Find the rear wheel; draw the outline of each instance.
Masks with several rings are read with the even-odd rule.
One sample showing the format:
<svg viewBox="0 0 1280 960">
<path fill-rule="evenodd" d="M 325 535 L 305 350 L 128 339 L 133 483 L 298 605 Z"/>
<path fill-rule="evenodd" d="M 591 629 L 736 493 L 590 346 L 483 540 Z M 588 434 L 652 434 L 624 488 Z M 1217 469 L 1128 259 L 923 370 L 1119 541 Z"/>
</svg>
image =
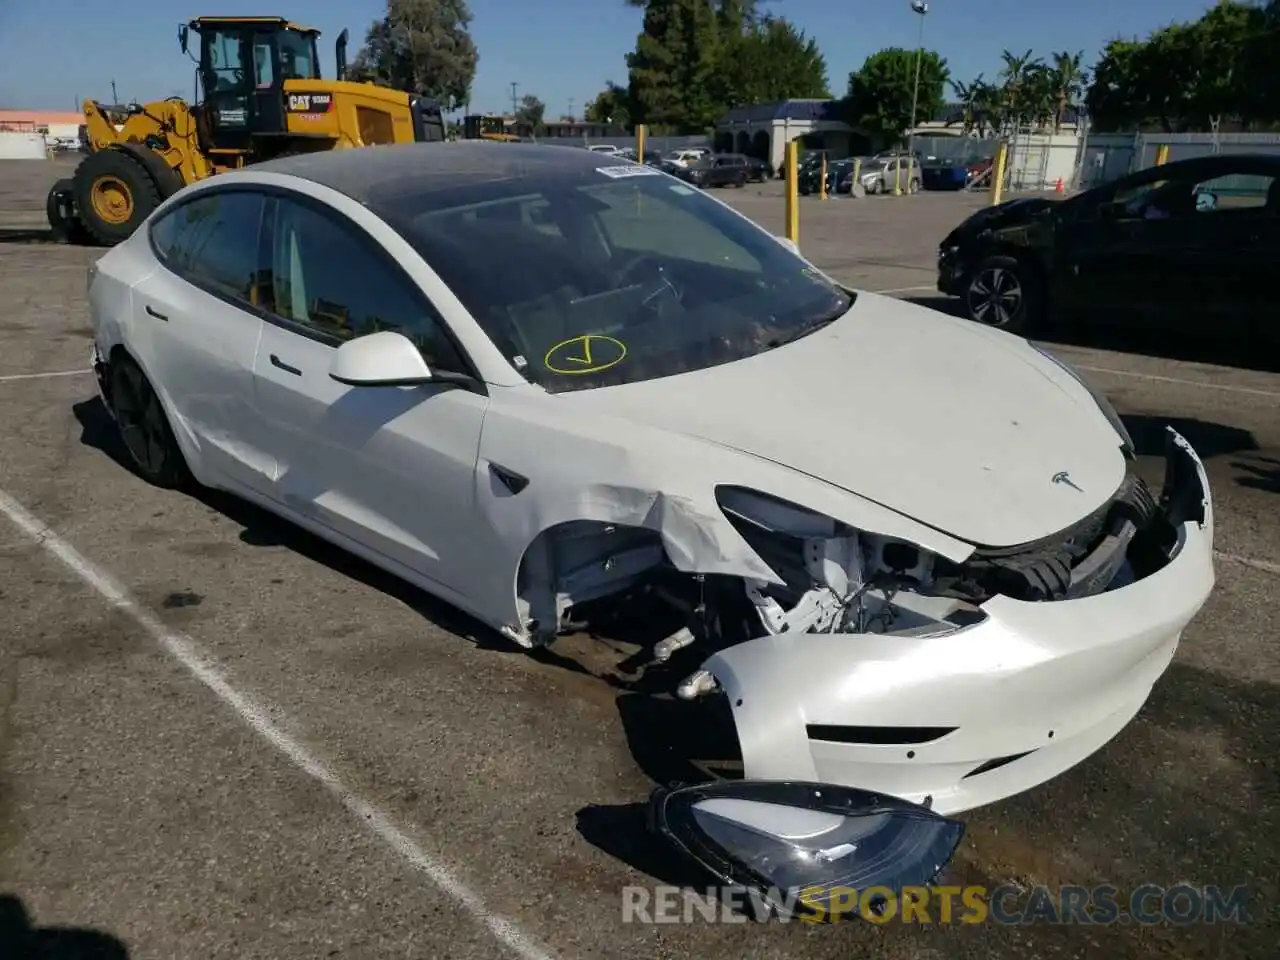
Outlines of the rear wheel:
<svg viewBox="0 0 1280 960">
<path fill-rule="evenodd" d="M 129 357 L 120 354 L 110 365 L 110 389 L 111 405 L 122 439 L 137 472 L 149 482 L 159 487 L 173 489 L 185 485 L 190 476 L 183 456 L 159 399 L 140 367 Z"/>
<path fill-rule="evenodd" d="M 1012 256 L 994 256 L 984 259 L 972 272 L 965 294 L 966 315 L 973 321 L 1014 333 L 1025 333 L 1038 317 L 1040 308 L 1039 286 L 1034 273 Z"/>
<path fill-rule="evenodd" d="M 159 189 L 150 174 L 139 162 L 123 151 L 107 149 L 89 155 L 78 167 L 72 179 L 78 217 L 91 237 L 101 245 L 112 246 L 128 238 L 161 203 Z"/>
</svg>

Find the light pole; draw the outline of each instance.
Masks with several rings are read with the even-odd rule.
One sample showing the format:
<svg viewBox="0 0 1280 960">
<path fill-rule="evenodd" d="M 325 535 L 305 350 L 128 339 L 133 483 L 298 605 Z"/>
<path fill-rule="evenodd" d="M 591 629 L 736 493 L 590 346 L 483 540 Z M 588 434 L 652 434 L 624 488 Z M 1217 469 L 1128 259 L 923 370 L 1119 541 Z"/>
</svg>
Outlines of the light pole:
<svg viewBox="0 0 1280 960">
<path fill-rule="evenodd" d="M 908 142 L 908 180 L 907 189 L 910 193 L 912 178 L 914 171 L 914 133 L 915 129 L 921 66 L 923 51 L 923 38 L 925 17 L 928 12 L 928 3 L 923 0 L 910 0 L 910 7 L 912 12 L 920 16 L 915 74 L 911 115 Z"/>
</svg>

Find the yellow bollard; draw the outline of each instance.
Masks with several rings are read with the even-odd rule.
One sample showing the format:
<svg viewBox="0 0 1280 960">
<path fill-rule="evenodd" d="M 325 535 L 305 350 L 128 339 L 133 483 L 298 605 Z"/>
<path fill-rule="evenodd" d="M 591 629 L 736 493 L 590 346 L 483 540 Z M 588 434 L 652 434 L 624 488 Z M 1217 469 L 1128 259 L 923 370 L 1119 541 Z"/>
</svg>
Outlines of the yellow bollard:
<svg viewBox="0 0 1280 960">
<path fill-rule="evenodd" d="M 827 158 L 824 152 L 821 158 L 821 170 L 820 191 L 819 195 L 822 200 L 827 199 L 827 176 L 828 172 L 827 163 Z"/>
<path fill-rule="evenodd" d="M 1007 162 L 1008 148 L 1007 141 L 1001 140 L 998 145 L 997 152 L 992 169 L 992 206 L 998 205 L 1002 202 L 1004 190 L 1004 179 Z"/>
<path fill-rule="evenodd" d="M 1158 148 L 1155 161 L 1155 166 L 1161 166 L 1168 162 L 1170 148 L 1169 144 L 1161 144 Z"/>
<path fill-rule="evenodd" d="M 786 237 L 798 246 L 799 240 L 798 195 L 798 142 L 792 139 L 786 146 Z"/>
<path fill-rule="evenodd" d="M 892 192 L 892 196 L 902 196 L 901 181 L 901 167 L 900 163 L 901 155 L 894 158 L 895 175 L 894 188 Z"/>
<path fill-rule="evenodd" d="M 644 152 L 647 129 L 645 124 L 638 124 L 635 129 L 637 162 L 644 163 Z"/>
<path fill-rule="evenodd" d="M 856 187 L 861 185 L 861 181 L 860 177 L 862 161 L 861 158 L 856 158 L 854 161 L 853 175 L 852 176 L 851 199 L 854 195 L 852 187 Z"/>
</svg>

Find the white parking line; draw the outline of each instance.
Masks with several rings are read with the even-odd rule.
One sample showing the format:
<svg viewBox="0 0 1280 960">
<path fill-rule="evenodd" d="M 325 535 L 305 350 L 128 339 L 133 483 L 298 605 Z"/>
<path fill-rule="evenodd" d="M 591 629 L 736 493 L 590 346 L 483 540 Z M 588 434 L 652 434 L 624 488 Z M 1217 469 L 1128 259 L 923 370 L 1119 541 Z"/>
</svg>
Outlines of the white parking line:
<svg viewBox="0 0 1280 960">
<path fill-rule="evenodd" d="M 1178 378 L 1078 364 L 1072 364 L 1079 370 L 1185 386 L 1189 386 L 1280 399 L 1280 391 L 1275 391 L 1195 380 Z"/>
<path fill-rule="evenodd" d="M 1262 560 L 1258 560 L 1230 553 L 1215 550 L 1215 558 L 1271 574 L 1280 576 L 1280 564 Z"/>
<path fill-rule="evenodd" d="M 343 783 L 334 772 L 282 729 L 272 717 L 281 713 L 254 700 L 231 685 L 220 666 L 189 637 L 169 629 L 139 603 L 111 575 L 90 561 L 5 491 L 0 491 L 0 511 L 33 541 L 58 560 L 110 604 L 134 620 L 155 642 L 237 714 L 242 720 L 301 771 L 325 787 L 360 824 L 371 831 L 445 895 L 487 928 L 495 938 L 522 960 L 552 960 L 552 956 L 510 920 L 490 910 L 481 898 L 393 823 L 389 816 Z"/>
<path fill-rule="evenodd" d="M 80 370 L 60 371 L 30 374 L 0 375 L 0 382 L 18 381 L 86 375 L 93 373 L 92 369 L 82 369 Z"/>
</svg>

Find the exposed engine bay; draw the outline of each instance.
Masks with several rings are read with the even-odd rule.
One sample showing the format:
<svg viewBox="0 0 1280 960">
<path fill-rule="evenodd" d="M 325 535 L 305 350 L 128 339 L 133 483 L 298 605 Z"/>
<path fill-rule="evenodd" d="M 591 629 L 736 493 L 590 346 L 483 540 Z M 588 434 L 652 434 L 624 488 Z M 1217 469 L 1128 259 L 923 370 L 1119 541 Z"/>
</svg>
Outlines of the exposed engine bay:
<svg viewBox="0 0 1280 960">
<path fill-rule="evenodd" d="M 962 563 L 955 563 L 901 539 L 864 532 L 802 507 L 747 488 L 723 486 L 715 490 L 719 509 L 782 583 L 729 576 L 680 572 L 667 559 L 660 534 L 652 529 L 588 521 L 564 523 L 541 535 L 524 555 L 516 590 L 528 632 L 526 646 L 545 645 L 561 634 L 595 629 L 599 621 L 615 615 L 619 601 L 644 597 L 677 614 L 681 627 L 655 640 L 647 652 L 649 664 L 666 664 L 686 649 L 700 661 L 720 650 L 768 634 L 885 634 L 907 637 L 935 636 L 984 620 L 981 604 L 998 595 L 1026 602 L 1049 602 L 1086 597 L 1135 582 L 1166 564 L 1177 533 L 1130 462 L 1123 484 L 1106 503 L 1065 530 L 1038 541 L 1014 547 L 978 548 Z M 713 691 L 717 683 L 705 670 L 696 670 L 679 684 L 675 693 L 688 700 Z"/>
</svg>

